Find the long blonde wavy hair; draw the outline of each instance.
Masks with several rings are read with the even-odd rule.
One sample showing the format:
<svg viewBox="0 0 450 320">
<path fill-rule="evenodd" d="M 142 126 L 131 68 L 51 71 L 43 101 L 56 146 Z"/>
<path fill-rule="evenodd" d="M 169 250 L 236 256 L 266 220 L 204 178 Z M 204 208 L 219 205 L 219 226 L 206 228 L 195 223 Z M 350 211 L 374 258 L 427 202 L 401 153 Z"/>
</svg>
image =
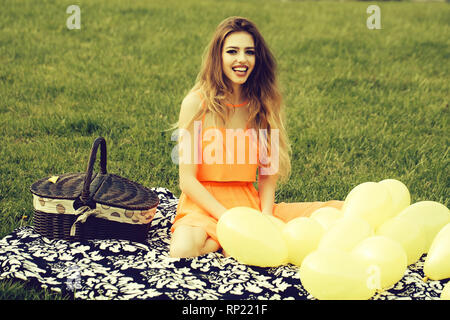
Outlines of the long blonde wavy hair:
<svg viewBox="0 0 450 320">
<path fill-rule="evenodd" d="M 252 35 L 255 47 L 255 67 L 247 80 L 242 86 L 243 92 L 248 99 L 247 107 L 249 112 L 248 123 L 248 128 L 255 128 L 257 133 L 261 129 L 267 129 L 267 136 L 262 140 L 269 156 L 271 155 L 271 129 L 278 129 L 279 135 L 278 153 L 279 157 L 279 168 L 278 173 L 280 181 L 287 181 L 291 170 L 290 158 L 291 148 L 284 124 L 285 116 L 281 94 L 276 76 L 276 61 L 263 38 L 254 23 L 245 18 L 233 16 L 226 19 L 219 24 L 209 44 L 204 51 L 201 68 L 191 92 L 199 90 L 204 100 L 205 107 L 200 109 L 187 123 L 177 123 L 175 128 L 187 128 L 195 121 L 201 119 L 205 113 L 212 113 L 216 125 L 219 120 L 226 126 L 231 109 L 225 105 L 224 100 L 227 94 L 233 91 L 228 79 L 224 75 L 222 64 L 222 53 L 224 41 L 230 33 L 244 31 Z"/>
</svg>

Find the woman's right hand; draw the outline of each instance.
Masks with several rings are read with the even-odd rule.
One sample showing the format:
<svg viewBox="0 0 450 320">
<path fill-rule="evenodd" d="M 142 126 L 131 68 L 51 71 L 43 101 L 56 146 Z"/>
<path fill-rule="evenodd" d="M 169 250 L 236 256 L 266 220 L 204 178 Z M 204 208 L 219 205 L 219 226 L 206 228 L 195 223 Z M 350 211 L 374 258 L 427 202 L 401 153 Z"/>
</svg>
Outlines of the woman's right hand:
<svg viewBox="0 0 450 320">
<path fill-rule="evenodd" d="M 192 175 L 187 172 L 182 172 L 183 170 L 180 165 L 180 189 L 199 206 L 212 215 L 215 219 L 219 220 L 220 218 L 227 210 L 204 186 L 200 183 L 196 177 Z"/>
<path fill-rule="evenodd" d="M 218 221 L 220 218 L 228 209 L 224 207 L 224 206 L 219 203 L 221 207 L 215 214 L 213 214 Z"/>
</svg>

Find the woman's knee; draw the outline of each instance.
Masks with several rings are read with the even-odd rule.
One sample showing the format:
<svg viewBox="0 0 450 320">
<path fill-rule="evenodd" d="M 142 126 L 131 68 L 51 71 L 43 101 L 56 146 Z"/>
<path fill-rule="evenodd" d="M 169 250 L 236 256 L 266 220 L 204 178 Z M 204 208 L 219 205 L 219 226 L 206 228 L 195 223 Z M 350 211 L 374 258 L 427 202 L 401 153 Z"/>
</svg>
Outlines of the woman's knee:
<svg viewBox="0 0 450 320">
<path fill-rule="evenodd" d="M 190 245 L 186 243 L 180 243 L 172 242 L 170 246 L 170 256 L 174 258 L 185 258 L 198 256 L 200 252 L 200 250 L 192 245 Z"/>
<path fill-rule="evenodd" d="M 170 257 L 183 258 L 199 256 L 204 245 L 207 236 L 206 232 L 202 229 L 198 227 L 185 226 L 181 226 L 176 229 L 172 235 L 172 238 L 170 246 Z"/>
</svg>

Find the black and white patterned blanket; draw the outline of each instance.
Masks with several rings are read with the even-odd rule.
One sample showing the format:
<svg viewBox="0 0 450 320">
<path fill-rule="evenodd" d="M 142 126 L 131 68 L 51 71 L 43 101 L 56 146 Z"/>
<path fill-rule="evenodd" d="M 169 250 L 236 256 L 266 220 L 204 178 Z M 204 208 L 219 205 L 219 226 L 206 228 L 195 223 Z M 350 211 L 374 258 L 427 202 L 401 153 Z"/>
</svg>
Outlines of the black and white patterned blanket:
<svg viewBox="0 0 450 320">
<path fill-rule="evenodd" d="M 144 244 L 121 240 L 96 240 L 81 242 L 69 242 L 61 240 L 49 240 L 34 232 L 31 226 L 19 228 L 0 241 L 0 280 L 9 279 L 22 280 L 35 287 L 48 289 L 70 295 L 76 299 L 159 299 L 192 300 L 205 299 L 212 300 L 223 299 L 252 300 L 309 299 L 313 298 L 301 285 L 297 267 L 286 265 L 274 268 L 263 268 L 244 265 L 231 258 L 225 258 L 221 253 L 212 253 L 195 258 L 183 259 L 171 258 L 168 253 L 171 222 L 174 216 L 178 199 L 166 188 L 153 188 L 158 195 L 160 202 L 149 235 L 148 243 Z M 423 269 L 424 257 L 416 263 L 409 267 L 402 280 L 390 289 L 376 295 L 372 299 L 439 299 L 441 291 L 446 281 L 423 281 Z"/>
</svg>

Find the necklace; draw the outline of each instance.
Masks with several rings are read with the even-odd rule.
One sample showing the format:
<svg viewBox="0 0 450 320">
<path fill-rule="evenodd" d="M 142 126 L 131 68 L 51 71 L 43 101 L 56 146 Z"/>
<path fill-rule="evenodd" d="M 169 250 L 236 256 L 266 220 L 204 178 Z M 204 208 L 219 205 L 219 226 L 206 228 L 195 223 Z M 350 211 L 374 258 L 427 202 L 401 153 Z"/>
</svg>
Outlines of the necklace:
<svg viewBox="0 0 450 320">
<path fill-rule="evenodd" d="M 225 104 L 226 106 L 231 107 L 238 108 L 244 106 L 248 104 L 248 100 L 245 101 L 239 104 L 233 105 L 235 104 L 227 103 Z"/>
</svg>

